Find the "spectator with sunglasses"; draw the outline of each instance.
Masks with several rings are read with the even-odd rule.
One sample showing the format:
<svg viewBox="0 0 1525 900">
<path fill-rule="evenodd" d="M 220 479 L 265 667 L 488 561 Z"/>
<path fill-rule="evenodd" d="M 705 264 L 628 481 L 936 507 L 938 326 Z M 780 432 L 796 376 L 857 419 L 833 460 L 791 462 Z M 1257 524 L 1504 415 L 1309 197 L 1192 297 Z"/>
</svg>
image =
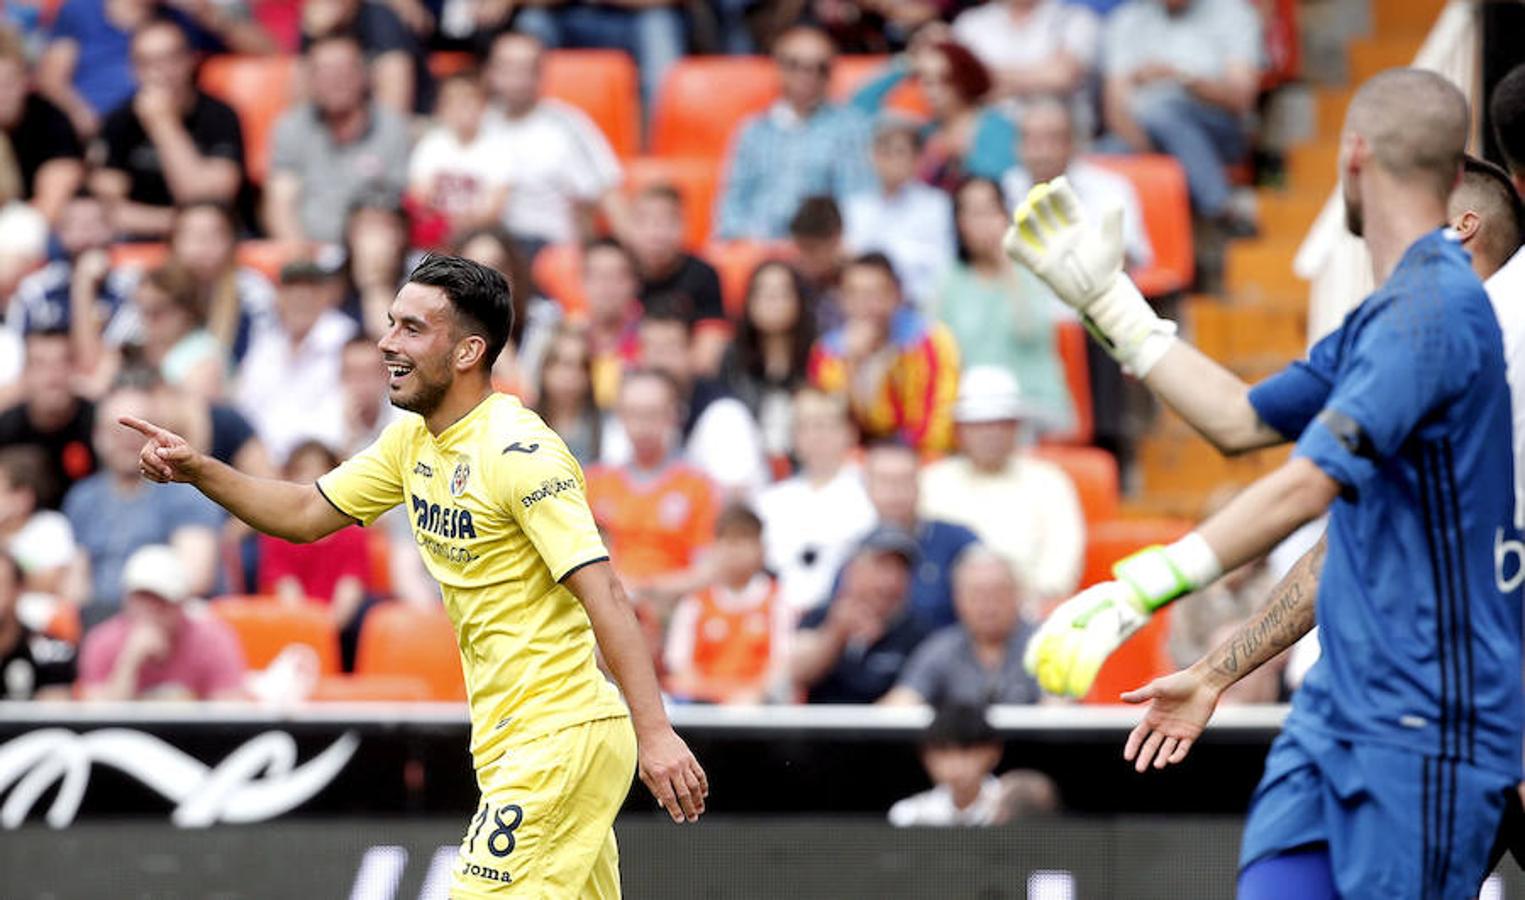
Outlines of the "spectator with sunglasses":
<svg viewBox="0 0 1525 900">
<path fill-rule="evenodd" d="M 838 198 L 874 188 L 874 176 L 868 164 L 869 119 L 856 108 L 828 103 L 827 94 L 835 48 L 827 35 L 816 27 L 800 25 L 786 30 L 773 45 L 780 78 L 781 97 L 771 108 L 744 123 L 731 149 L 718 210 L 717 237 L 728 239 L 778 239 L 786 236 L 791 218 L 806 198 L 820 194 Z"/>
</svg>

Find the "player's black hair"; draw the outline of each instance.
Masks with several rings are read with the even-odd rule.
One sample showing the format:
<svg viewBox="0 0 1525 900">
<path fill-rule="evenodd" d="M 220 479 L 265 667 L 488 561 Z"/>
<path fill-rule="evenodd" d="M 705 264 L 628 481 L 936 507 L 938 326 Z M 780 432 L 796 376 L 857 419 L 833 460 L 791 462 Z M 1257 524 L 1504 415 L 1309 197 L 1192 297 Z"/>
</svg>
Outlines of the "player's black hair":
<svg viewBox="0 0 1525 900">
<path fill-rule="evenodd" d="M 1525 64 L 1521 64 L 1510 71 L 1496 84 L 1489 102 L 1489 113 L 1495 137 L 1508 167 L 1516 175 L 1525 174 Z"/>
<path fill-rule="evenodd" d="M 408 283 L 440 288 L 454 308 L 458 324 L 463 332 L 480 335 L 487 344 L 482 364 L 484 370 L 490 370 L 505 346 L 512 328 L 513 314 L 511 288 L 502 274 L 493 269 L 458 256 L 430 254 L 409 274 Z"/>
<path fill-rule="evenodd" d="M 763 522 L 754 510 L 744 502 L 734 501 L 726 505 L 718 514 L 715 521 L 714 532 L 716 536 L 737 532 L 752 537 L 761 537 L 763 530 Z"/>
<path fill-rule="evenodd" d="M 951 703 L 937 708 L 932 721 L 923 734 L 921 744 L 925 747 L 967 747 L 1000 742 L 998 736 L 988 721 L 985 708 L 969 704 Z"/>
<path fill-rule="evenodd" d="M 832 197 L 825 195 L 809 196 L 803 200 L 789 223 L 789 234 L 797 240 L 813 240 L 834 239 L 842 235 L 844 227 L 840 208 Z"/>
<path fill-rule="evenodd" d="M 892 262 L 883 252 L 873 251 L 855 257 L 848 262 L 844 269 L 844 274 L 847 269 L 856 268 L 869 268 L 876 269 L 884 273 L 890 280 L 898 292 L 901 288 L 901 282 Z"/>
<path fill-rule="evenodd" d="M 1493 193 L 1502 206 L 1506 209 L 1510 221 L 1497 223 L 1502 259 L 1508 259 L 1525 241 L 1525 202 L 1516 190 L 1507 172 L 1495 164 L 1468 154 L 1463 160 L 1463 181 L 1477 183 Z"/>
</svg>

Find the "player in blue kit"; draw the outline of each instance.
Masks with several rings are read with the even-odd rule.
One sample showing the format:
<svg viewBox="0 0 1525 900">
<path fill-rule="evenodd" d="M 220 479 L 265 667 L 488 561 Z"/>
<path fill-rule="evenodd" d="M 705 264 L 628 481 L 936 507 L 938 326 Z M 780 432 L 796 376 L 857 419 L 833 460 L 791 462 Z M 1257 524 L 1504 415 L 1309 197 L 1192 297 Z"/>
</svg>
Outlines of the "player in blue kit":
<svg viewBox="0 0 1525 900">
<path fill-rule="evenodd" d="M 1260 554 L 1300 524 L 1333 506 L 1326 540 L 1303 560 L 1256 617 L 1199 663 L 1125 697 L 1152 705 L 1124 752 L 1141 770 L 1181 761 L 1203 728 L 1224 688 L 1319 624 L 1324 654 L 1303 684 L 1256 793 L 1241 853 L 1240 897 L 1471 897 L 1477 892 L 1507 792 L 1519 780 L 1522 727 L 1520 596 L 1496 569 L 1514 533 L 1510 403 L 1498 322 L 1454 235 L 1444 230 L 1447 198 L 1458 177 L 1467 127 L 1466 101 L 1456 89 L 1432 73 L 1396 69 L 1370 80 L 1353 99 L 1342 138 L 1340 162 L 1349 228 L 1366 239 L 1378 288 L 1303 361 L 1253 390 L 1176 338 L 1173 325 L 1158 318 L 1120 273 L 1114 216 L 1089 229 L 1066 185 L 1040 186 L 1019 209 L 1007 248 L 1075 307 L 1118 359 L 1224 450 L 1244 450 L 1298 437 L 1293 457 L 1175 545 L 1147 549 L 1117 564 L 1115 580 L 1092 588 L 1058 607 L 1029 645 L 1027 661 L 1047 690 L 1085 694 L 1103 660 L 1155 610 Z"/>
</svg>

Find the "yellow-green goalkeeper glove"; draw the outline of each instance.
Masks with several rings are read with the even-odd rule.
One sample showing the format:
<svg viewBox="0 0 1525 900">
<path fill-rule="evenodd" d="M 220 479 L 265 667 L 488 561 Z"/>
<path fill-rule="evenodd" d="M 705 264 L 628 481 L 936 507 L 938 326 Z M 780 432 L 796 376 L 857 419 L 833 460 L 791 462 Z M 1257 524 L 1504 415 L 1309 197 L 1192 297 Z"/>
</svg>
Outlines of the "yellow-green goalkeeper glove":
<svg viewBox="0 0 1525 900">
<path fill-rule="evenodd" d="M 1168 547 L 1155 545 L 1128 556 L 1113 566 L 1114 580 L 1096 584 L 1059 605 L 1029 640 L 1024 655 L 1024 667 L 1047 693 L 1080 698 L 1088 694 L 1102 665 L 1128 638 L 1145 625 L 1156 610 L 1216 579 L 1222 572 L 1212 549 L 1194 532 Z"/>
<path fill-rule="evenodd" d="M 1123 270 L 1122 208 L 1117 205 L 1101 212 L 1099 226 L 1087 221 L 1087 213 L 1064 176 L 1034 186 L 1016 210 L 1003 242 L 1009 258 L 1028 268 L 1045 281 L 1060 299 L 1077 311 L 1090 332 L 1129 373 L 1142 378 L 1168 350 L 1175 338 L 1176 324 L 1158 316 Z"/>
</svg>

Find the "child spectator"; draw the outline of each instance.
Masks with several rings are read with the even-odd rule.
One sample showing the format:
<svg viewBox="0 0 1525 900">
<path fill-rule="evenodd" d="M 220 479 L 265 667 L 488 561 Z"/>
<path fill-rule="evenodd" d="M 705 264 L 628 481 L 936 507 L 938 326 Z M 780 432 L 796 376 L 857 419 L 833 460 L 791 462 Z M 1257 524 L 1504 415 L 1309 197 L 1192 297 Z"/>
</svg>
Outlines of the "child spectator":
<svg viewBox="0 0 1525 900">
<path fill-rule="evenodd" d="M 899 801 L 889 810 L 889 822 L 896 827 L 925 826 L 984 826 L 1000 824 L 1029 815 L 1056 812 L 1060 806 L 1056 788 L 1047 776 L 1028 770 L 1017 770 L 1000 777 L 993 775 L 1002 755 L 1002 742 L 988 723 L 983 706 L 949 705 L 939 709 L 923 738 L 921 753 L 923 765 L 935 786 L 930 790 Z"/>
<path fill-rule="evenodd" d="M 69 573 L 75 550 L 73 531 L 66 516 L 57 511 L 39 508 L 39 498 L 53 491 L 47 456 L 41 448 L 30 445 L 0 446 L 0 543 L 9 562 L 19 571 L 18 587 L 50 594 L 78 593 L 66 591 L 64 582 Z"/>
<path fill-rule="evenodd" d="M 272 595 L 285 603 L 317 602 L 328 606 L 339 633 L 343 669 L 352 672 L 361 625 L 367 608 L 366 586 L 370 570 L 366 532 L 356 525 L 351 525 L 313 543 L 297 545 L 264 534 L 259 537 L 258 587 L 261 594 Z M 319 441 L 305 441 L 292 450 L 283 474 L 287 480 L 302 483 L 313 482 L 339 465 L 338 457 Z"/>
<path fill-rule="evenodd" d="M 768 699 L 785 674 L 786 646 L 793 616 L 780 595 L 776 581 L 763 569 L 763 524 L 756 514 L 744 505 L 734 504 L 723 510 L 717 518 L 711 556 L 716 582 L 679 602 L 670 622 L 666 644 L 667 691 L 671 694 L 696 701 L 714 703 L 758 703 Z"/>
<path fill-rule="evenodd" d="M 485 89 L 474 72 L 463 72 L 448 77 L 440 86 L 435 113 L 438 125 L 426 132 L 414 149 L 409 165 L 409 193 L 412 201 L 445 217 L 452 236 L 499 222 L 509 197 L 509 172 L 501 162 L 505 148 L 492 131 L 483 127 L 487 104 Z"/>
<path fill-rule="evenodd" d="M 19 565 L 9 554 L 0 553 L 0 700 L 68 699 L 76 674 L 76 656 L 74 648 L 68 643 L 37 633 L 22 621 L 18 612 L 22 591 L 22 575 Z"/>
</svg>

